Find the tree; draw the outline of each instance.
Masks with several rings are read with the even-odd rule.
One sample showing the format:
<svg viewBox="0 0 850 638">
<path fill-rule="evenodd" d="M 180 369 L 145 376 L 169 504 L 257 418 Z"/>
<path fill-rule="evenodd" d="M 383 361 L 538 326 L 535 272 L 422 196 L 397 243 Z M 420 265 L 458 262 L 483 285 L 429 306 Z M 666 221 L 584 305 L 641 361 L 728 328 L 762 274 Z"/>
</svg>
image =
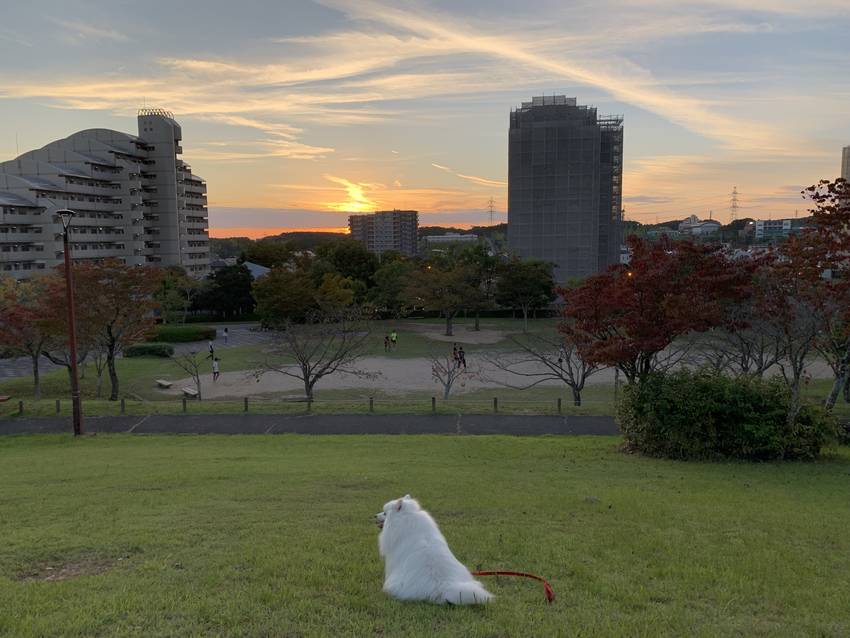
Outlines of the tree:
<svg viewBox="0 0 850 638">
<path fill-rule="evenodd" d="M 293 256 L 293 247 L 287 242 L 271 239 L 263 239 L 253 243 L 244 250 L 244 260 L 270 268 L 285 265 L 289 263 Z"/>
<path fill-rule="evenodd" d="M 403 296 L 407 301 L 408 305 L 421 307 L 427 310 L 438 310 L 446 322 L 446 336 L 453 336 L 452 320 L 460 310 L 476 302 L 480 291 L 473 285 L 474 277 L 468 266 L 439 262 L 433 262 L 425 265 L 423 269 L 414 271 L 409 274 Z"/>
<path fill-rule="evenodd" d="M 79 306 L 84 303 L 95 312 L 81 318 L 90 323 L 91 350 L 102 350 L 111 383 L 110 400 L 117 401 L 119 393 L 119 380 L 116 368 L 116 359 L 124 347 L 142 340 L 152 330 L 154 323 L 153 311 L 157 306 L 152 294 L 160 287 L 162 273 L 158 269 L 140 266 L 127 266 L 118 259 L 107 259 L 99 262 L 84 261 L 74 265 L 74 276 L 75 294 L 79 291 Z"/>
<path fill-rule="evenodd" d="M 171 358 L 173 362 L 191 376 L 195 384 L 198 400 L 202 401 L 201 374 L 201 367 L 208 356 L 206 353 L 194 351 L 185 351 L 174 354 Z"/>
<path fill-rule="evenodd" d="M 316 251 L 317 260 L 327 262 L 334 271 L 346 278 L 362 281 L 367 287 L 378 266 L 378 257 L 369 251 L 361 242 L 351 239 L 346 239 L 340 241 L 328 242 L 319 246 Z"/>
<path fill-rule="evenodd" d="M 406 301 L 404 294 L 408 276 L 416 267 L 412 261 L 404 259 L 395 259 L 390 261 L 382 261 L 381 265 L 373 275 L 374 286 L 369 290 L 367 297 L 368 301 L 379 310 L 385 310 L 391 312 L 396 317 L 400 316 Z"/>
<path fill-rule="evenodd" d="M 278 267 L 274 268 L 262 278 L 253 283 L 253 294 L 257 301 L 257 311 L 264 326 L 274 328 L 284 326 L 290 323 L 304 321 L 308 313 L 316 308 L 315 292 L 311 279 L 302 272 L 292 271 L 285 267 Z"/>
<path fill-rule="evenodd" d="M 326 376 L 342 371 L 362 378 L 373 378 L 378 375 L 357 368 L 355 363 L 371 349 L 371 329 L 356 309 L 347 309 L 340 312 L 330 314 L 319 312 L 308 313 L 305 323 L 299 324 L 287 321 L 273 335 L 266 359 L 255 373 L 257 377 L 272 371 L 300 380 L 303 384 L 306 398 L 313 399 L 315 384 Z"/>
<path fill-rule="evenodd" d="M 326 273 L 323 278 L 321 284 L 315 292 L 315 300 L 319 308 L 326 313 L 336 313 L 352 305 L 355 297 L 352 280 L 337 273 Z"/>
<path fill-rule="evenodd" d="M 544 307 L 550 303 L 555 297 L 554 291 L 555 285 L 552 275 L 551 265 L 539 261 L 514 259 L 500 268 L 496 288 L 496 300 L 500 305 L 521 309 L 524 321 L 523 331 L 527 333 L 528 325 L 527 321 L 529 310 Z"/>
<path fill-rule="evenodd" d="M 824 312 L 822 331 L 816 346 L 826 355 L 835 374 L 832 388 L 825 401 L 826 408 L 831 410 L 842 387 L 845 388 L 845 398 L 850 387 L 850 182 L 840 178 L 833 181 L 823 180 L 803 190 L 802 194 L 813 202 L 812 215 L 812 227 L 797 237 L 792 237 L 783 245 L 782 250 L 788 261 L 796 263 L 799 273 L 818 289 Z"/>
<path fill-rule="evenodd" d="M 436 355 L 432 354 L 427 358 L 431 364 L 432 378 L 443 387 L 443 399 L 448 400 L 452 388 L 456 380 L 467 370 L 460 364 L 459 360 L 448 355 Z"/>
<path fill-rule="evenodd" d="M 232 266 L 227 266 L 214 272 L 209 276 L 204 285 L 195 298 L 194 307 L 199 310 L 207 310 L 228 318 L 253 312 L 255 302 L 251 292 L 252 277 L 247 267 L 243 263 Z"/>
<path fill-rule="evenodd" d="M 161 285 L 154 295 L 162 310 L 161 316 L 164 324 L 178 319 L 185 324 L 194 297 L 202 287 L 201 281 L 187 275 L 185 270 L 179 266 L 169 266 L 162 270 Z"/>
<path fill-rule="evenodd" d="M 4 280 L 0 286 L 0 349 L 4 349 L 16 354 L 29 357 L 31 361 L 35 400 L 41 399 L 39 361 L 45 344 L 49 336 L 42 321 L 42 306 L 45 302 L 46 284 L 44 277 L 36 277 L 29 280 L 16 281 L 12 279 Z"/>
<path fill-rule="evenodd" d="M 631 383 L 639 382 L 652 372 L 669 368 L 681 359 L 689 347 L 688 342 L 676 348 L 673 344 L 689 333 L 702 332 L 726 322 L 728 306 L 749 294 L 749 279 L 741 270 L 730 268 L 726 259 L 714 247 L 686 242 L 650 244 L 632 236 L 628 241 L 632 251 L 631 264 L 612 266 L 606 273 L 591 277 L 575 288 L 560 290 L 566 302 L 564 316 L 572 321 L 563 326 L 564 334 L 573 338 L 583 359 L 592 364 L 617 366 Z"/>
<path fill-rule="evenodd" d="M 502 354 L 496 353 L 485 356 L 485 360 L 497 369 L 508 373 L 526 381 L 517 385 L 494 379 L 490 379 L 507 387 L 524 390 L 548 381 L 557 381 L 570 388 L 575 406 L 581 406 L 581 394 L 588 379 L 601 368 L 598 364 L 588 362 L 580 356 L 578 345 L 574 340 L 575 331 L 566 331 L 566 334 L 546 337 L 537 335 L 525 335 L 521 338 L 510 337 L 517 351 Z"/>
<path fill-rule="evenodd" d="M 459 262 L 468 266 L 472 277 L 472 285 L 476 286 L 480 292 L 475 303 L 471 309 L 475 312 L 474 331 L 480 331 L 480 311 L 493 306 L 498 266 L 498 260 L 482 241 L 471 246 L 467 246 L 460 250 L 457 256 Z"/>
</svg>

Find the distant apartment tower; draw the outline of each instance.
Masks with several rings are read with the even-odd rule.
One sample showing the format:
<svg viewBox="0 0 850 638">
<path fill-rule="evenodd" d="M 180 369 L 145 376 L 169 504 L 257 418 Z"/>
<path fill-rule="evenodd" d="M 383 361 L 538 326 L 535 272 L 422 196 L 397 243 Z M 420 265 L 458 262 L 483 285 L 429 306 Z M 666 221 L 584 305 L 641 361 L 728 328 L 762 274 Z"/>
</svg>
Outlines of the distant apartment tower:
<svg viewBox="0 0 850 638">
<path fill-rule="evenodd" d="M 349 216 L 349 226 L 351 237 L 363 243 L 369 251 L 380 254 L 386 251 L 397 251 L 410 256 L 416 255 L 417 251 L 418 229 L 418 211 L 409 211 L 395 210 L 391 211 L 381 211 L 369 214 L 353 215 Z"/>
<path fill-rule="evenodd" d="M 191 275 L 199 277 L 209 273 L 209 248 L 206 185 L 181 158 L 181 127 L 169 112 L 157 109 L 141 109 L 138 114 L 138 136 L 107 129 L 84 130 L 0 164 L 0 273 L 22 278 L 55 266 L 63 262 L 62 225 L 56 211 L 65 207 L 76 212 L 70 231 L 71 253 L 74 260 L 117 258 L 129 265 L 181 266 Z"/>
<path fill-rule="evenodd" d="M 842 151 L 842 162 L 841 175 L 845 180 L 850 181 L 850 146 L 845 146 Z"/>
<path fill-rule="evenodd" d="M 553 262 L 556 281 L 563 282 L 572 277 L 583 277 L 604 271 L 609 265 L 619 263 L 622 240 L 622 188 L 623 120 L 619 116 L 599 117 L 596 108 L 577 105 L 576 99 L 562 96 L 535 97 L 511 112 L 509 132 L 508 237 L 509 249 L 521 257 Z"/>
</svg>

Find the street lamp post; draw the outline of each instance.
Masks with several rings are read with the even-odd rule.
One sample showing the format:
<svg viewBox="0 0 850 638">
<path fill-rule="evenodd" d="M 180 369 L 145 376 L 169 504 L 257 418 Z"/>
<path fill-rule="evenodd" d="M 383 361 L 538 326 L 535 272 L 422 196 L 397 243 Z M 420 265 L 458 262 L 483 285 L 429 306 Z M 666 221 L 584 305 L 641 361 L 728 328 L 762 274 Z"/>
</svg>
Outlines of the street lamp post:
<svg viewBox="0 0 850 638">
<path fill-rule="evenodd" d="M 70 251 L 69 230 L 72 218 L 76 214 L 71 209 L 61 209 L 56 212 L 61 218 L 63 229 L 63 242 L 69 329 L 69 346 L 71 377 L 72 411 L 74 436 L 83 434 L 81 403 L 77 366 L 77 349 L 72 264 Z"/>
</svg>

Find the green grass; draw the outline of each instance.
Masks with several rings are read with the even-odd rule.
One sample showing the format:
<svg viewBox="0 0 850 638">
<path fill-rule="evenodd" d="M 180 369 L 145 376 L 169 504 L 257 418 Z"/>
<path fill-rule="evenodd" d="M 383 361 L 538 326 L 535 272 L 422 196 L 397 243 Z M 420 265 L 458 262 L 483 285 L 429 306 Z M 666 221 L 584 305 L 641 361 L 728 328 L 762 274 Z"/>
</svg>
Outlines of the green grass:
<svg viewBox="0 0 850 638">
<path fill-rule="evenodd" d="M 707 464 L 660 461 L 618 453 L 616 438 L 399 436 L 312 437 L 308 436 L 101 436 L 78 439 L 56 435 L 0 438 L 0 537 L 0 635 L 18 638 L 61 636 L 413 636 L 847 636 L 850 632 L 850 448 L 840 448 L 819 463 Z M 518 579 L 485 580 L 498 599 L 479 609 L 398 603 L 381 593 L 382 571 L 371 517 L 385 501 L 410 491 L 434 514 L 457 557 L 472 567 L 528 570 L 549 578 L 559 598 L 548 608 L 538 584 Z M 77 576 L 52 582 L 45 577 L 69 572 Z"/>
</svg>

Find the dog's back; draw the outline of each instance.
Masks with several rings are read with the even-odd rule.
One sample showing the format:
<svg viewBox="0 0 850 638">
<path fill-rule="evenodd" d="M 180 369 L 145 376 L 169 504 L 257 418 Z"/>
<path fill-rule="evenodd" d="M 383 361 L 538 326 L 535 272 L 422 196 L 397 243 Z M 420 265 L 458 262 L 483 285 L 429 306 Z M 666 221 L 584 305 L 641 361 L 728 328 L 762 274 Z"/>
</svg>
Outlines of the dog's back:
<svg viewBox="0 0 850 638">
<path fill-rule="evenodd" d="M 412 499 L 406 497 L 392 503 L 383 529 L 379 539 L 379 549 L 386 562 L 384 591 L 401 600 L 425 600 L 437 603 L 466 604 L 482 604 L 493 598 L 472 576 L 467 568 L 456 559 L 433 518 Z"/>
</svg>

